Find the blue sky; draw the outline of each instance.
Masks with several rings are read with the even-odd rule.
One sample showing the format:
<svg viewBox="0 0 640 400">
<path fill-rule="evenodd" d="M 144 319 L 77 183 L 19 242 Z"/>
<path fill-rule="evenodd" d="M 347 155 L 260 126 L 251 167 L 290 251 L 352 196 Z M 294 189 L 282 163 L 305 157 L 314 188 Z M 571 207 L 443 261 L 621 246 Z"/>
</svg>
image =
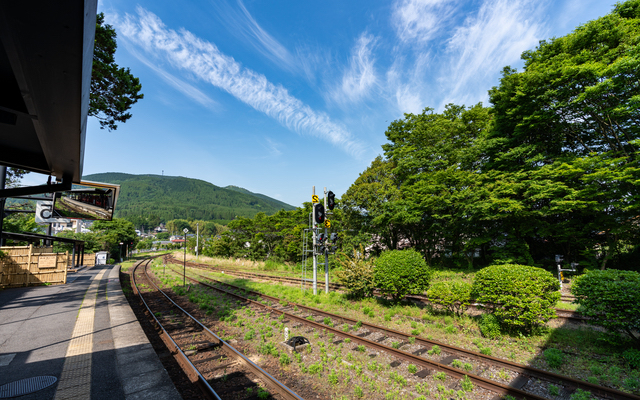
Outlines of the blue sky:
<svg viewBox="0 0 640 400">
<path fill-rule="evenodd" d="M 406 112 L 418 113 L 427 106 L 441 111 L 446 103 L 471 105 L 482 101 L 487 104 L 487 90 L 498 83 L 503 66 L 521 67 L 520 53 L 536 46 L 539 40 L 566 34 L 580 24 L 609 13 L 614 2 L 589 0 L 546 1 L 504 0 L 453 1 L 441 0 L 354 1 L 290 1 L 220 0 L 183 2 L 158 0 L 149 1 L 101 0 L 99 9 L 118 34 L 116 62 L 140 78 L 145 98 L 132 107 L 133 118 L 113 132 L 99 129 L 97 121 L 89 119 L 83 173 L 118 172 L 180 176 L 202 179 L 219 186 L 234 185 L 298 206 L 310 199 L 313 184 L 319 193 L 325 185 L 340 197 L 381 151 L 387 126 Z"/>
</svg>

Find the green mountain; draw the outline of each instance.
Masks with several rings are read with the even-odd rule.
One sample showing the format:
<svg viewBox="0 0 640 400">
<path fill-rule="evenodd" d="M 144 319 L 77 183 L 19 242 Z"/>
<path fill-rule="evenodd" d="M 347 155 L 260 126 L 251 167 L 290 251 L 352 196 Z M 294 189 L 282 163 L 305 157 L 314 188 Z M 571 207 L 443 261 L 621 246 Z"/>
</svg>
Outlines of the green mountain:
<svg viewBox="0 0 640 400">
<path fill-rule="evenodd" d="M 261 194 L 255 194 L 245 189 L 233 186 L 223 188 L 201 180 L 182 177 L 151 175 L 137 175 L 122 173 L 101 173 L 83 176 L 82 180 L 117 184 L 121 185 L 121 190 L 116 208 L 115 217 L 131 219 L 148 218 L 151 214 L 166 222 L 173 219 L 230 220 L 237 216 L 252 217 L 260 212 L 270 215 L 282 209 L 292 211 L 295 207 Z"/>
<path fill-rule="evenodd" d="M 296 208 L 287 204 L 274 199 L 262 194 L 256 193 L 251 192 L 246 189 L 236 186 L 230 185 L 223 188 L 234 191 L 251 195 L 258 197 L 266 201 L 272 202 L 276 205 L 286 210 L 290 210 Z"/>
</svg>

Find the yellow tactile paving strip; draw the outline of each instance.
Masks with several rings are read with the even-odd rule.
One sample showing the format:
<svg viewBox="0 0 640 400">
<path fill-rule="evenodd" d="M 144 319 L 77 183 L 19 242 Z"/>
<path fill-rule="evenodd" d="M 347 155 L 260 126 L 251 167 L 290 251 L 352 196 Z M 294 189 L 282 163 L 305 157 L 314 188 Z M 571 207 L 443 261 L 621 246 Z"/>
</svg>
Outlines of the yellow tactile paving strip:
<svg viewBox="0 0 640 400">
<path fill-rule="evenodd" d="M 94 279 L 88 288 L 81 306 L 67 351 L 55 398 L 56 400 L 77 399 L 86 399 L 90 398 L 91 392 L 91 369 L 93 338 L 93 330 L 95 311 L 95 306 L 100 282 L 106 271 L 102 270 Z"/>
</svg>

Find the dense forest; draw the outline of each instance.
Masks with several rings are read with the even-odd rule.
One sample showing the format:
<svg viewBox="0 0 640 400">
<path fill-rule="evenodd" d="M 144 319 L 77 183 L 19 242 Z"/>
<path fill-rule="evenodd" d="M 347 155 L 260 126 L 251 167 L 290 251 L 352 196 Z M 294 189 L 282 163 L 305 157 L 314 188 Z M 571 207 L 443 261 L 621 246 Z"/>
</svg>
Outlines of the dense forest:
<svg viewBox="0 0 640 400">
<path fill-rule="evenodd" d="M 556 255 L 563 255 L 565 262 L 579 262 L 581 267 L 638 269 L 640 258 L 640 167 L 638 158 L 640 147 L 640 0 L 618 3 L 610 14 L 580 26 L 568 35 L 540 42 L 536 49 L 524 51 L 522 72 L 505 66 L 499 85 L 489 90 L 490 105 L 447 105 L 441 113 L 428 108 L 419 114 L 408 114 L 392 123 L 385 132 L 388 142 L 382 146 L 383 154 L 375 159 L 340 199 L 340 209 L 334 218 L 345 248 L 362 245 L 373 252 L 410 247 L 419 251 L 430 265 L 470 268 L 484 265 L 514 263 L 552 267 Z M 266 216 L 233 221 L 218 247 L 210 251 L 223 255 L 242 255 L 254 258 L 275 256 L 291 261 L 300 260 L 301 230 L 307 226 L 309 205 L 304 209 L 278 213 L 264 223 Z M 250 242 L 252 247 L 235 245 Z"/>
<path fill-rule="evenodd" d="M 181 177 L 150 175 L 136 175 L 121 173 L 101 173 L 84 176 L 83 180 L 118 184 L 122 186 L 116 209 L 115 216 L 133 222 L 136 227 L 146 229 L 156 227 L 159 223 L 177 219 L 189 219 L 227 221 L 239 217 L 252 217 L 259 213 L 272 214 L 280 210 L 291 210 L 295 207 L 260 194 L 255 194 L 243 189 L 235 187 L 222 188 L 201 180 Z"/>
</svg>

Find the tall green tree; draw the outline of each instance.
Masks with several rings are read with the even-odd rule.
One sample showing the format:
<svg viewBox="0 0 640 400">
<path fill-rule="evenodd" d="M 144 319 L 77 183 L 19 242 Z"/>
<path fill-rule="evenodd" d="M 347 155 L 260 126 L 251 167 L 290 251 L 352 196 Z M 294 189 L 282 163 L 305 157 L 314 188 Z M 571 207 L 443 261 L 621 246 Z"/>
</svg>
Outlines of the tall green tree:
<svg viewBox="0 0 640 400">
<path fill-rule="evenodd" d="M 491 126 L 492 117 L 489 109 L 478 104 L 470 108 L 449 104 L 441 114 L 427 108 L 419 115 L 405 114 L 405 119 L 394 121 L 388 128 L 386 134 L 389 143 L 383 145 L 386 157 L 397 166 L 393 170 L 395 184 L 389 186 L 399 188 L 395 201 L 386 203 L 384 207 L 397 225 L 402 227 L 400 236 L 410 241 L 413 247 L 421 251 L 428 263 L 432 263 L 435 258 L 449 255 L 451 260 L 461 259 L 471 265 L 476 247 L 489 240 L 479 223 L 486 218 L 475 207 L 477 189 L 482 163 L 478 142 Z"/>
<path fill-rule="evenodd" d="M 180 236 L 184 235 L 184 230 L 185 228 L 189 229 L 190 233 L 193 233 L 191 225 L 188 220 L 182 219 L 175 219 L 167 222 L 166 227 L 171 234 Z"/>
<path fill-rule="evenodd" d="M 494 159 L 506 168 L 506 162 L 511 162 L 511 168 L 523 165 L 549 164 L 562 157 L 607 153 L 632 157 L 637 148 L 640 95 L 640 52 L 639 1 L 632 0 L 616 5 L 612 13 L 582 25 L 566 36 L 541 42 L 535 50 L 525 51 L 522 56 L 525 64 L 522 73 L 506 66 L 500 85 L 490 90 L 489 94 L 496 111 L 496 128 L 493 136 L 500 143 L 496 146 L 505 156 Z"/>
<path fill-rule="evenodd" d="M 398 221 L 399 216 L 393 206 L 400 197 L 400 193 L 394 172 L 396 166 L 394 162 L 378 156 L 371 164 L 355 181 L 340 200 L 342 212 L 344 216 L 345 234 L 350 249 L 357 248 L 362 244 L 373 244 L 372 250 L 379 254 L 382 250 L 382 245 L 388 249 L 397 249 L 400 240 L 403 236 L 403 227 Z"/>
<path fill-rule="evenodd" d="M 104 244 L 99 237 L 99 235 L 93 232 L 81 233 L 75 232 L 71 230 L 63 230 L 55 236 L 85 241 L 84 242 L 84 253 L 94 253 L 104 249 Z M 64 252 L 68 251 L 71 253 L 74 245 L 70 243 L 56 242 L 54 240 L 53 247 L 55 252 Z"/>
<path fill-rule="evenodd" d="M 637 239 L 637 229 L 633 221 L 638 212 L 639 188 L 638 157 L 640 86 L 640 1 L 633 0 L 617 4 L 611 14 L 582 25 L 566 36 L 541 42 L 537 48 L 523 53 L 524 69 L 521 73 L 509 67 L 504 69 L 500 85 L 489 92 L 491 102 L 494 106 L 495 128 L 489 132 L 486 142 L 486 167 L 517 183 L 517 188 L 506 198 L 521 208 L 518 215 L 508 217 L 513 230 L 520 233 L 536 258 L 547 257 L 554 251 L 589 264 L 599 264 L 604 269 L 609 261 Z"/>
<path fill-rule="evenodd" d="M 3 226 L 3 231 L 7 232 L 22 233 L 44 233 L 44 229 L 35 222 L 35 218 L 33 215 L 24 213 L 12 213 L 4 219 Z"/>
<path fill-rule="evenodd" d="M 100 121 L 101 129 L 116 130 L 119 123 L 125 123 L 132 115 L 128 111 L 132 105 L 145 96 L 141 92 L 141 85 L 138 78 L 134 77 L 129 68 L 119 67 L 115 62 L 115 53 L 117 46 L 115 29 L 110 25 L 104 23 L 104 14 L 100 13 L 97 17 L 94 50 L 90 96 L 89 115 L 95 117 Z"/>
<path fill-rule="evenodd" d="M 109 251 L 112 257 L 113 258 L 117 258 L 121 251 L 124 252 L 125 245 L 129 243 L 129 249 L 135 248 L 138 238 L 136 234 L 134 225 L 131 222 L 124 219 L 115 218 L 111 221 L 96 221 L 91 225 L 91 230 L 96 236 L 96 240 L 101 244 L 102 250 Z M 123 242 L 123 246 L 119 244 Z"/>
</svg>

